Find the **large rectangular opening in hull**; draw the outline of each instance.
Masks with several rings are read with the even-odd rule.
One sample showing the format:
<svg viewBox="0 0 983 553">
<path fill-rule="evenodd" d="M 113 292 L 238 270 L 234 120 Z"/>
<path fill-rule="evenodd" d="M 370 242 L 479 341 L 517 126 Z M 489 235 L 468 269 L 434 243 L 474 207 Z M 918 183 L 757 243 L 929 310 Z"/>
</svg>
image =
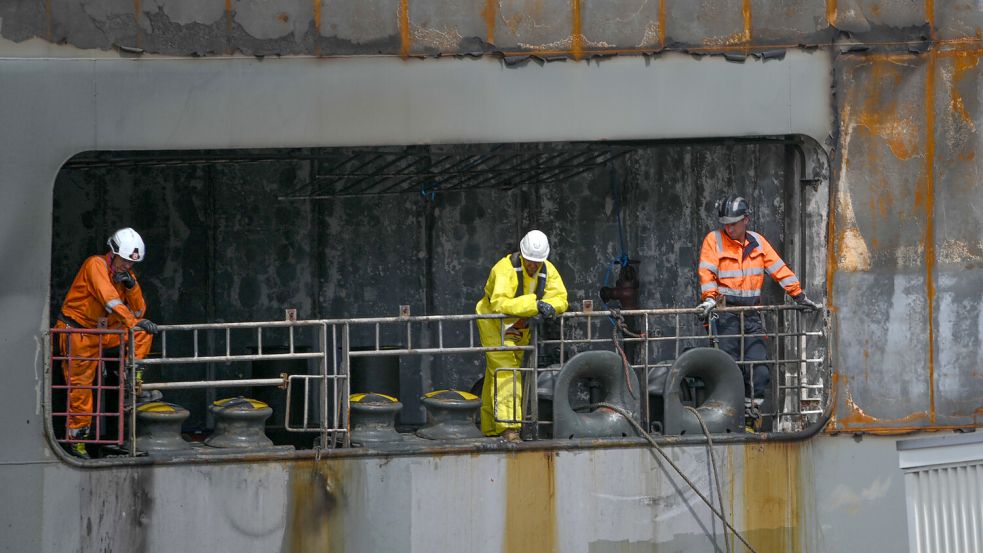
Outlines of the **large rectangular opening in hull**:
<svg viewBox="0 0 983 553">
<path fill-rule="evenodd" d="M 492 264 L 511 251 L 528 229 L 541 228 L 551 239 L 550 260 L 562 275 L 573 311 L 590 299 L 601 309 L 600 287 L 614 286 L 621 260 L 638 261 L 638 308 L 691 308 L 700 302 L 700 287 L 696 274 L 702 237 L 719 226 L 713 204 L 731 192 L 747 197 L 753 213 L 751 228 L 765 236 L 796 271 L 812 297 L 823 297 L 825 181 L 803 186 L 802 142 L 794 137 L 680 142 L 487 144 L 390 147 L 161 152 L 98 152 L 76 155 L 58 174 L 54 198 L 51 299 L 53 322 L 74 275 L 87 256 L 106 252 L 105 240 L 116 228 L 135 227 L 146 241 L 146 258 L 135 269 L 147 300 L 149 320 L 164 324 L 281 320 L 285 309 L 295 309 L 299 320 L 396 316 L 404 305 L 415 315 L 473 314 Z M 394 379 L 404 406 L 397 422 L 402 429 L 414 429 L 427 420 L 419 397 L 434 389 L 472 390 L 484 371 L 482 354 L 399 358 Z M 148 367 L 146 379 L 160 382 L 256 378 L 283 368 L 255 363 L 206 363 L 182 366 L 179 372 L 163 367 Z M 210 434 L 216 422 L 205 406 L 219 398 L 257 392 L 243 387 L 170 390 L 164 398 L 190 409 L 182 430 L 193 436 Z M 314 436 L 280 432 L 274 441 L 310 448 Z M 768 280 L 763 289 L 763 304 L 783 304 L 784 290 Z M 539 360 L 541 366 L 559 363 L 557 348 L 545 349 Z M 372 335 L 352 333 L 353 348 L 373 346 Z M 317 337 L 301 332 L 297 338 L 300 347 L 311 347 Z M 312 361 L 294 360 L 292 371 L 309 372 Z M 284 333 L 266 340 L 267 348 L 283 347 Z M 231 336 L 232 347 L 248 350 L 247 339 Z M 697 334 L 703 327 L 693 316 L 685 321 Z M 382 336 L 382 341 L 398 342 L 398 334 Z M 654 343 L 651 356 L 664 355 Z M 192 345 L 171 342 L 172 350 Z"/>
</svg>

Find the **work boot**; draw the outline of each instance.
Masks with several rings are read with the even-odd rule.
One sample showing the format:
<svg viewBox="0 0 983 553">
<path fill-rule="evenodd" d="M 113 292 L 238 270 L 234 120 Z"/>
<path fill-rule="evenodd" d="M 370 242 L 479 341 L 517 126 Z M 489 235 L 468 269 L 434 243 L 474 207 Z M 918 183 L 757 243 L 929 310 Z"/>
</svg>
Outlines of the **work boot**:
<svg viewBox="0 0 983 553">
<path fill-rule="evenodd" d="M 85 444 L 80 442 L 76 442 L 70 446 L 69 451 L 73 456 L 86 460 L 91 459 L 86 449 Z"/>
<path fill-rule="evenodd" d="M 519 431 L 514 429 L 508 429 L 501 435 L 503 439 L 507 442 L 512 443 L 521 443 L 522 441 Z"/>
<path fill-rule="evenodd" d="M 761 407 L 764 401 L 764 398 L 745 398 L 745 433 L 755 433 L 761 431 L 763 420 L 761 412 Z"/>
<path fill-rule="evenodd" d="M 85 443 L 79 442 L 75 442 L 66 445 L 69 453 L 77 457 L 87 460 L 91 458 L 86 449 Z M 87 427 L 76 429 L 69 429 L 68 432 L 69 439 L 74 440 L 86 440 L 89 436 L 89 428 Z"/>
</svg>

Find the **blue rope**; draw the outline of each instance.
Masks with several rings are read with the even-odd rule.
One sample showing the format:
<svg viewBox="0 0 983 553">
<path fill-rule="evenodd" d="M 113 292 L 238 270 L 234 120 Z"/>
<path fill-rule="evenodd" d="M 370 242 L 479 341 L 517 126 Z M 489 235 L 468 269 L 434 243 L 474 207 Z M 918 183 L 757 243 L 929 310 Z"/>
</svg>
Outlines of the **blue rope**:
<svg viewBox="0 0 983 553">
<path fill-rule="evenodd" d="M 421 188 L 420 192 L 422 197 L 426 200 L 432 201 L 435 200 L 436 192 L 439 187 L 439 183 L 435 181 L 431 182 L 427 182 L 421 183 Z"/>
<path fill-rule="evenodd" d="M 615 266 L 619 266 L 622 270 L 628 266 L 629 258 L 626 252 L 626 244 L 622 219 L 622 212 L 621 202 L 617 180 L 615 175 L 613 163 L 609 164 L 609 178 L 611 185 L 611 192 L 614 203 L 614 209 L 619 238 L 620 256 L 611 260 L 607 265 L 603 283 L 603 287 L 608 287 Z M 616 326 L 615 320 L 609 316 L 608 318 L 612 325 Z M 602 299 L 602 303 L 610 310 L 610 306 Z"/>
</svg>

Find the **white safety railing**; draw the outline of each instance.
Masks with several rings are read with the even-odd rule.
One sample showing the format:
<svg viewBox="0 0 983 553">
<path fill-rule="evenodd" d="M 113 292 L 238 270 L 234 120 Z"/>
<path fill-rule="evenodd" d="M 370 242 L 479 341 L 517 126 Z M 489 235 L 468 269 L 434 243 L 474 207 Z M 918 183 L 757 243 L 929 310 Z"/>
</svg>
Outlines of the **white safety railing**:
<svg viewBox="0 0 983 553">
<path fill-rule="evenodd" d="M 640 399 L 659 391 L 657 381 L 688 348 L 714 345 L 717 340 L 763 338 L 768 344 L 768 359 L 756 361 L 736 359 L 739 365 L 763 364 L 771 367 L 773 407 L 763 414 L 774 417 L 774 431 L 800 430 L 820 416 L 829 400 L 829 368 L 826 355 L 829 320 L 822 314 L 784 306 L 722 308 L 718 311 L 735 313 L 742 318 L 759 312 L 767 331 L 760 334 L 711 335 L 692 309 L 657 309 L 622 311 L 583 311 L 565 313 L 555 320 L 532 325 L 530 346 L 505 345 L 504 328 L 499 346 L 485 347 L 480 344 L 476 321 L 480 319 L 503 319 L 501 315 L 461 315 L 411 316 L 405 306 L 397 317 L 314 320 L 296 320 L 288 313 L 288 320 L 280 321 L 178 325 L 161 325 L 157 341 L 161 353 L 149 359 L 128 359 L 130 377 L 139 368 L 159 367 L 153 374 L 168 374 L 168 381 L 138 382 L 131 388 L 132 400 L 142 391 L 208 388 L 275 387 L 284 388 L 284 429 L 290 432 L 318 433 L 324 448 L 349 445 L 350 366 L 353 358 L 380 356 L 437 356 L 505 351 L 525 351 L 525 366 L 498 370 L 533 376 L 524 380 L 522 419 L 499 422 L 523 423 L 535 438 L 553 421 L 539 419 L 539 382 L 557 373 L 572 355 L 588 349 L 612 349 L 621 353 L 627 369 L 635 371 L 641 383 Z M 268 378 L 200 379 L 180 380 L 181 366 L 301 359 L 317 367 L 302 374 L 282 374 Z M 647 401 L 641 401 L 640 411 L 647 422 L 657 418 Z M 131 411 L 130 436 L 135 437 L 136 416 Z M 352 348 L 353 341 L 363 347 Z"/>
<path fill-rule="evenodd" d="M 282 374 L 276 378 L 256 379 L 194 380 L 140 383 L 134 391 L 206 388 L 274 386 L 285 389 L 284 429 L 290 432 L 314 432 L 322 435 L 320 443 L 326 446 L 347 445 L 349 426 L 350 367 L 353 358 L 380 356 L 443 355 L 524 350 L 534 352 L 534 346 L 506 346 L 502 334 L 501 346 L 481 347 L 475 321 L 479 319 L 501 319 L 502 315 L 409 316 L 407 308 L 402 316 L 375 318 L 177 325 L 161 325 L 159 339 L 161 346 L 160 356 L 141 360 L 130 358 L 133 367 L 175 366 L 167 370 L 173 376 L 179 365 L 307 359 L 316 361 L 316 374 Z M 311 351 L 299 351 L 297 335 L 306 332 L 308 341 L 316 333 L 315 344 Z M 278 342 L 286 337 L 287 345 L 264 346 L 273 332 L 278 332 Z M 361 344 L 370 343 L 366 349 L 352 349 L 353 336 Z M 300 397 L 300 414 L 293 411 L 294 397 Z M 175 347 L 176 336 L 180 336 L 180 347 Z M 245 349 L 251 349 L 252 353 L 239 353 Z M 135 428 L 135 420 L 131 419 L 131 428 Z"/>
</svg>

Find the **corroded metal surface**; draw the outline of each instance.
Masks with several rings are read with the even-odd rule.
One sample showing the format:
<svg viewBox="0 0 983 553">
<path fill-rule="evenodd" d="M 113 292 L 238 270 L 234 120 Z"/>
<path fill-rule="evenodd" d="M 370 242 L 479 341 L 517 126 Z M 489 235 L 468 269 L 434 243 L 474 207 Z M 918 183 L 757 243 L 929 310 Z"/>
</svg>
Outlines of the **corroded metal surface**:
<svg viewBox="0 0 983 553">
<path fill-rule="evenodd" d="M 367 550 L 504 549 L 504 544 L 571 551 L 625 550 L 631 547 L 706 550 L 717 525 L 690 504 L 693 497 L 640 447 L 602 450 L 291 461 L 81 470 L 50 459 L 31 392 L 38 382 L 39 334 L 48 321 L 53 183 L 58 165 L 82 149 L 341 146 L 495 140 L 596 140 L 608 137 L 605 118 L 617 117 L 618 139 L 693 138 L 725 127 L 740 135 L 797 133 L 795 101 L 815 92 L 829 105 L 831 191 L 825 280 L 836 323 L 833 432 L 890 432 L 977 426 L 981 411 L 981 276 L 979 146 L 982 9 L 974 1 L 905 1 L 638 0 L 613 7 L 589 0 L 426 4 L 412 0 L 259 2 L 17 0 L 0 5 L 0 51 L 10 57 L 77 56 L 62 66 L 43 59 L 32 65 L 6 60 L 0 79 L 2 146 L 0 150 L 0 252 L 19 266 L 0 277 L 8 398 L 1 406 L 8 446 L 0 455 L 4 521 L 14 521 L 1 547 L 21 551 L 170 549 Z M 903 532 L 870 532 L 903 524 L 900 484 L 889 439 L 827 436 L 799 444 L 727 445 L 725 500 L 742 530 L 764 549 L 899 551 L 905 548 Z M 482 73 L 459 61 L 460 80 L 438 80 L 442 60 L 410 61 L 405 72 L 391 65 L 333 60 L 330 80 L 312 68 L 248 60 L 193 60 L 192 55 L 425 56 L 491 54 L 513 61 L 665 52 L 728 53 L 735 60 L 774 49 L 812 51 L 832 63 L 835 85 L 795 89 L 796 72 L 768 73 L 762 85 L 738 80 L 774 62 L 711 69 L 717 79 L 687 81 L 685 89 L 660 89 L 709 63 L 660 55 L 650 60 L 657 79 L 641 79 L 643 59 L 626 71 L 615 61 L 558 71 L 554 64 Z M 786 94 L 758 101 L 789 113 L 785 130 L 769 131 L 719 110 L 719 103 L 780 86 Z M 479 202 L 448 201 L 449 228 L 467 231 L 434 246 L 441 266 L 462 263 L 457 255 L 478 240 L 468 234 Z M 705 107 L 704 117 L 692 117 L 692 134 L 661 135 L 661 120 L 633 126 L 651 110 Z M 656 190 L 631 190 L 639 237 L 663 222 Z M 727 175 L 755 171 L 697 148 L 680 157 L 700 179 L 715 179 L 712 167 L 733 164 Z M 115 50 L 127 56 L 142 52 L 189 57 L 180 64 L 103 65 L 87 59 Z M 296 223 L 305 234 L 319 217 L 330 222 L 329 233 L 341 233 L 352 206 L 340 203 Z M 709 488 L 705 456 L 700 448 L 676 446 L 670 451 Z M 573 198 L 545 195 L 536 199 L 544 214 L 585 213 Z M 688 246 L 652 242 L 641 253 L 655 259 L 693 258 Z M 465 86 L 466 106 L 413 81 L 414 77 Z M 169 214 L 208 212 L 188 198 L 160 198 Z M 453 114 L 460 127 L 449 131 L 430 123 L 429 102 Z M 380 238 L 416 254 L 412 233 L 391 231 Z M 235 307 L 255 301 L 254 283 L 227 293 Z M 346 288 L 340 272 L 321 286 L 329 301 Z M 179 223 L 171 246 L 202 250 Z M 666 174 L 662 165 L 637 163 L 629 168 L 651 178 Z M 270 273 L 263 275 L 310 286 L 319 276 Z M 187 286 L 203 286 L 198 273 L 173 270 Z M 680 301 L 672 288 L 652 295 L 663 303 Z M 125 211 L 141 201 L 119 196 L 112 207 Z M 344 99 L 361 95 L 380 118 Z M 510 222 L 501 221 L 485 232 L 510 236 Z M 234 228 L 264 224 L 264 217 L 242 217 Z M 354 128 L 355 144 L 326 129 Z M 507 490 L 529 486 L 536 494 L 506 496 Z M 587 253 L 596 261 L 612 254 L 600 246 Z M 535 522 L 536 543 L 526 540 L 527 520 Z M 637 103 L 637 87 L 646 87 L 649 104 Z M 393 207 L 409 212 L 419 204 L 408 201 Z M 577 104 L 568 91 L 588 88 Z M 759 104 L 747 101 L 730 110 L 750 110 Z M 79 220 L 78 229 L 109 224 Z M 674 179 L 671 189 L 685 190 L 687 182 Z M 357 116 L 330 110 L 343 104 Z M 705 198 L 682 205 L 706 208 Z M 614 86 L 589 88 L 605 78 Z"/>
<path fill-rule="evenodd" d="M 837 314 L 837 405 L 832 430 L 902 432 L 920 428 L 977 427 L 983 383 L 977 373 L 983 347 L 983 324 L 978 317 L 981 278 L 978 267 L 983 255 L 978 231 L 980 202 L 977 124 L 981 119 L 979 88 L 981 52 L 978 35 L 955 37 L 950 30 L 976 24 L 980 16 L 966 4 L 944 3 L 946 7 L 924 13 L 942 18 L 947 39 L 937 41 L 927 52 L 917 53 L 894 47 L 882 52 L 841 54 L 835 66 L 839 124 L 828 274 L 828 284 Z"/>
<path fill-rule="evenodd" d="M 618 550 L 713 550 L 714 542 L 723 551 L 722 526 L 664 460 L 645 448 L 564 452 L 544 451 L 499 454 L 321 460 L 317 461 L 131 468 L 111 471 L 75 471 L 59 465 L 43 469 L 46 483 L 62 482 L 71 495 L 48 493 L 43 504 L 43 519 L 59 528 L 58 542 L 83 551 L 155 551 L 174 548 L 280 551 L 373 551 L 588 552 Z M 809 443 L 717 447 L 726 517 L 759 551 L 842 550 L 860 546 L 870 551 L 904 551 L 905 532 L 863 532 L 875 519 L 886 528 L 904 521 L 903 481 L 899 472 L 853 481 L 858 446 L 849 440 L 825 437 Z M 714 486 L 704 446 L 676 447 L 666 450 L 702 494 L 709 495 Z M 893 461 L 893 440 L 867 447 L 863 460 L 878 464 Z M 61 551 L 52 537 L 40 551 Z"/>
<path fill-rule="evenodd" d="M 16 42 L 35 38 L 76 47 L 185 56 L 241 53 L 251 55 L 398 55 L 403 56 L 478 55 L 492 52 L 506 57 L 536 55 L 547 59 L 633 53 L 656 53 L 667 49 L 707 53 L 730 52 L 739 57 L 777 47 L 821 46 L 831 44 L 841 32 L 861 41 L 893 42 L 926 40 L 932 32 L 942 39 L 974 36 L 980 17 L 970 2 L 824 0 L 700 0 L 632 0 L 614 5 L 596 0 L 483 0 L 469 3 L 409 0 L 366 0 L 352 3 L 339 0 L 222 1 L 162 0 L 91 2 L 83 0 L 44 1 L 17 0 L 0 5 L 0 37 Z"/>
</svg>

